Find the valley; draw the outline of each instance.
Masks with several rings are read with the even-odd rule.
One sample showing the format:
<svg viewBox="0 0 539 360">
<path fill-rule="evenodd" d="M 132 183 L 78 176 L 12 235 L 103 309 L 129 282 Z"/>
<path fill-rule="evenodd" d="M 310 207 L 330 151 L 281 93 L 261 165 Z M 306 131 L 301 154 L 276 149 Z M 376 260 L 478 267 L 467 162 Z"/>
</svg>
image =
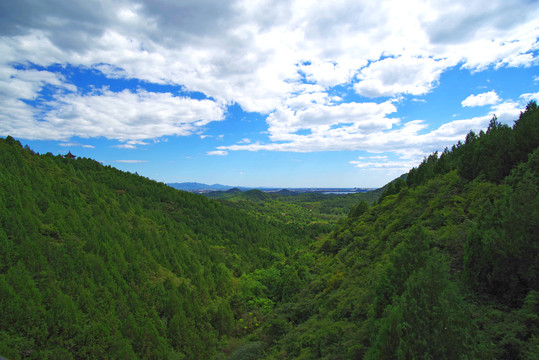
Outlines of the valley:
<svg viewBox="0 0 539 360">
<path fill-rule="evenodd" d="M 92 159 L 37 153 L 9 135 L 0 142 L 0 355 L 10 359 L 496 359 L 536 359 L 539 347 L 539 108 L 531 101 L 512 127 L 498 123 L 494 117 L 486 131 L 468 134 L 467 139 L 440 153 L 431 154 L 409 172 L 378 190 L 348 194 L 230 189 L 201 195 L 179 190 L 147 178 L 105 166 Z"/>
</svg>

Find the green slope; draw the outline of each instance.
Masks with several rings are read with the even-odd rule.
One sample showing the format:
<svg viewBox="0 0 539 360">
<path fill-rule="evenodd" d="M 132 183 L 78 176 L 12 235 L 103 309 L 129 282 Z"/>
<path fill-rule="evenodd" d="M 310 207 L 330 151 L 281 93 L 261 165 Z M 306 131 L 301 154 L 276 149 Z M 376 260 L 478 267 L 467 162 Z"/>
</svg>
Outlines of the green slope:
<svg viewBox="0 0 539 360">
<path fill-rule="evenodd" d="M 434 153 L 397 185 L 386 188 L 379 204 L 370 207 L 364 202 L 357 205 L 330 235 L 288 260 L 290 266 L 298 272 L 296 291 L 286 299 L 274 297 L 279 304 L 261 328 L 251 335 L 237 353 L 242 355 L 257 351 L 264 359 L 536 359 L 539 354 L 539 131 L 539 111 L 533 102 L 512 128 L 501 125 L 494 120 L 486 133 L 468 135 L 467 143 L 459 144 L 439 157 Z M 475 161 L 471 170 L 468 164 Z"/>
<path fill-rule="evenodd" d="M 175 190 L 160 183 L 104 166 L 90 159 L 69 159 L 59 156 L 37 155 L 10 137 L 0 140 L 0 314 L 0 354 L 15 359 L 28 356 L 35 359 L 86 358 L 208 359 L 214 356 L 224 338 L 243 332 L 243 326 L 238 321 L 243 300 L 237 301 L 241 274 L 273 264 L 278 259 L 294 253 L 302 243 L 311 241 L 305 231 L 293 225 L 274 224 L 199 196 Z"/>
</svg>

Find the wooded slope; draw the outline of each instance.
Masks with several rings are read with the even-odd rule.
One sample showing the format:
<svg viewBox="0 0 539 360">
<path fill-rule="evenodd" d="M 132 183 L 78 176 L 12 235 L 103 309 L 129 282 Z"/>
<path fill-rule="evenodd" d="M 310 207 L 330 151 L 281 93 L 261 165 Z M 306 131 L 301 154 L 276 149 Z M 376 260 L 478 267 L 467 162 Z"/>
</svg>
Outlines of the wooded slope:
<svg viewBox="0 0 539 360">
<path fill-rule="evenodd" d="M 530 103 L 512 127 L 499 124 L 494 117 L 487 132 L 470 133 L 466 140 L 440 155 L 432 154 L 406 176 L 387 186 L 378 204 L 370 207 L 365 201 L 358 204 L 330 235 L 290 259 L 298 274 L 297 292 L 285 300 L 268 291 L 267 296 L 278 304 L 261 329 L 251 335 L 243 348 L 238 349 L 237 358 L 244 358 L 287 359 L 537 359 L 539 354 L 539 112 L 536 103 Z"/>
<path fill-rule="evenodd" d="M 36 154 L 12 138 L 0 139 L 0 341 L 0 354 L 9 358 L 64 359 L 143 358 L 148 359 L 213 358 L 221 340 L 244 329 L 236 321 L 243 316 L 237 294 L 242 291 L 239 279 L 243 273 L 272 264 L 278 259 L 294 253 L 303 242 L 311 241 L 305 231 L 293 225 L 269 222 L 196 195 L 175 190 L 160 183 L 104 166 L 90 159 L 71 159 L 60 156 Z"/>
</svg>

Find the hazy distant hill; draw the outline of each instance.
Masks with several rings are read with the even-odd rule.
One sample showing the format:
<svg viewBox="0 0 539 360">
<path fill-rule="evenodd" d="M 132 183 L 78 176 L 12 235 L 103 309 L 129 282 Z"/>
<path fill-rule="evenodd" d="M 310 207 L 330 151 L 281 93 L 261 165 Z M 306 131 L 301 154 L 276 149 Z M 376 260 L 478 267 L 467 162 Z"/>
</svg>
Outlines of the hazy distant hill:
<svg viewBox="0 0 539 360">
<path fill-rule="evenodd" d="M 232 186 L 217 184 L 210 185 L 196 182 L 183 182 L 181 183 L 168 183 L 167 185 L 176 189 L 186 191 L 197 191 L 206 190 L 225 191 L 234 187 Z"/>
<path fill-rule="evenodd" d="M 247 187 L 216 184 L 211 185 L 197 182 L 184 182 L 180 183 L 167 183 L 167 185 L 176 189 L 185 191 L 202 193 L 216 191 L 228 191 L 232 189 L 236 189 L 240 191 L 258 190 L 268 192 L 279 192 L 283 195 L 288 192 L 289 194 L 301 192 L 335 193 L 343 193 L 366 192 L 376 190 L 373 188 L 315 188 L 317 187 L 309 188 L 283 188 L 277 187 L 273 188 L 269 187 Z"/>
</svg>

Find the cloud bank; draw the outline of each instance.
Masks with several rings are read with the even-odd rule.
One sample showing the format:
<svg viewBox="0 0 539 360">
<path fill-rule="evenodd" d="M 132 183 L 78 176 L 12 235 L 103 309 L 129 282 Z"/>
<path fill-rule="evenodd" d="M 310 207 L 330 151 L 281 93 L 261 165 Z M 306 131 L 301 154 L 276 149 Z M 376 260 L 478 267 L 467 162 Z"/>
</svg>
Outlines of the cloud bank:
<svg viewBox="0 0 539 360">
<path fill-rule="evenodd" d="M 390 151 L 411 157 L 415 150 L 422 154 L 436 146 L 460 139 L 471 128 L 483 125 L 489 116 L 453 121 L 432 130 L 423 120 L 394 118 L 401 96 L 421 96 L 435 90 L 445 70 L 458 68 L 476 72 L 491 68 L 533 66 L 538 64 L 539 8 L 533 1 L 506 0 L 454 1 L 301 1 L 154 1 L 105 0 L 98 2 L 45 0 L 2 1 L 0 10 L 0 133 L 28 139 L 68 140 L 72 137 L 104 137 L 122 142 L 121 147 L 130 148 L 159 137 L 201 134 L 208 123 L 224 120 L 228 105 L 238 104 L 244 111 L 265 114 L 269 137 L 266 143 L 246 142 L 218 147 L 212 155 L 224 155 L 228 151 L 309 151 L 362 149 L 373 152 Z M 68 67 L 93 71 L 109 79 L 138 80 L 143 88 L 115 91 L 100 87 L 88 88 L 65 77 L 62 70 Z M 461 106 L 496 105 L 504 117 L 514 113 L 515 104 L 505 102 L 492 91 L 465 98 Z M 175 86 L 183 91 L 203 93 L 204 99 L 144 89 L 144 84 Z M 347 100 L 335 89 L 348 89 L 360 96 L 359 100 Z"/>
</svg>

